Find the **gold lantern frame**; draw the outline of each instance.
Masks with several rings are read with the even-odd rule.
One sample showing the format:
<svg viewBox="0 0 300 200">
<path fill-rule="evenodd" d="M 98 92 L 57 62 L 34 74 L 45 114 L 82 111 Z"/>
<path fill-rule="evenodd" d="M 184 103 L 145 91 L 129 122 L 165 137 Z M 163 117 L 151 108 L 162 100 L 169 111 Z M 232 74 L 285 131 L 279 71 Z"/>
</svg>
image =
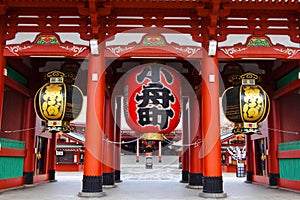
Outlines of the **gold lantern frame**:
<svg viewBox="0 0 300 200">
<path fill-rule="evenodd" d="M 49 80 L 49 82 L 45 84 L 36 92 L 34 100 L 34 108 L 37 115 L 45 126 L 45 130 L 52 132 L 60 132 L 58 131 L 66 132 L 70 132 L 72 129 L 69 122 L 75 120 L 79 115 L 82 109 L 83 94 L 79 87 L 75 86 L 76 85 L 70 84 L 73 80 L 64 81 L 64 77 L 70 78 L 70 76 L 66 76 L 66 74 L 60 71 L 54 70 L 55 71 L 48 72 L 46 76 Z M 68 98 L 68 86 L 73 86 L 71 87 L 76 88 L 76 92 L 81 96 L 81 104 L 76 116 L 69 120 L 64 119 L 67 112 L 68 104 L 67 100 Z M 72 76 L 73 78 L 76 76 Z"/>
<path fill-rule="evenodd" d="M 229 81 L 232 82 L 233 86 L 226 89 L 222 95 L 222 102 L 225 94 L 230 90 L 234 88 L 239 87 L 238 97 L 239 101 L 238 100 L 238 105 L 234 105 L 231 107 L 232 109 L 230 114 L 232 115 L 236 114 L 236 119 L 242 120 L 239 123 L 233 120 L 231 115 L 231 119 L 227 116 L 223 105 L 223 111 L 226 119 L 234 123 L 234 127 L 232 133 L 236 135 L 243 134 L 261 134 L 261 131 L 259 130 L 260 124 L 264 122 L 267 118 L 269 114 L 270 110 L 270 101 L 269 97 L 265 91 L 260 85 L 256 85 L 256 81 L 259 80 L 259 76 L 255 74 L 249 72 L 239 76 L 235 75 L 229 78 Z M 238 106 L 240 109 L 234 109 Z M 263 94 L 264 98 L 259 95 Z M 248 117 L 249 114 L 252 118 Z"/>
</svg>

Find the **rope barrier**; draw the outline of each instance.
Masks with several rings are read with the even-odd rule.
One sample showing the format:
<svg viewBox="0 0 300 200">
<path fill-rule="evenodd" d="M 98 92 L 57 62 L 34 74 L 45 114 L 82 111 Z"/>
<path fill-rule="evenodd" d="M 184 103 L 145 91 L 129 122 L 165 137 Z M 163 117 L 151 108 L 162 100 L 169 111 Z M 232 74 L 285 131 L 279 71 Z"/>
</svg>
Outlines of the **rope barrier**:
<svg viewBox="0 0 300 200">
<path fill-rule="evenodd" d="M 107 139 L 109 138 L 105 138 L 104 141 L 105 141 L 112 144 L 127 144 L 135 142 L 138 140 L 139 140 L 143 137 L 139 137 L 139 138 L 132 140 L 124 142 L 116 142 L 109 140 Z"/>
<path fill-rule="evenodd" d="M 163 136 L 166 142 L 167 140 L 168 144 L 173 145 L 171 146 L 183 147 L 187 147 L 194 146 L 196 147 L 203 141 L 199 140 L 196 142 L 189 144 L 185 144 L 179 145 L 173 144 L 173 142 L 165 137 L 166 136 Z"/>
<path fill-rule="evenodd" d="M 279 129 L 269 128 L 263 128 L 260 130 L 270 130 L 284 133 L 293 134 L 299 135 L 300 133 L 297 131 L 291 131 Z M 23 129 L 11 130 L 1 130 L 1 132 L 6 133 L 12 133 L 23 132 L 33 130 L 37 129 L 35 128 L 37 127 L 34 127 L 30 128 Z M 133 142 L 139 139 L 141 139 L 141 136 L 140 138 L 130 141 Z M 164 139 L 170 141 L 168 142 L 173 142 L 169 140 L 164 136 Z M 223 128 L 225 127 L 220 127 Z M 175 135 L 177 134 L 172 134 Z M 186 144 L 189 145 L 191 144 Z M 226 126 L 225 128 L 227 128 Z"/>
<path fill-rule="evenodd" d="M 35 130 L 35 127 L 31 128 L 24 129 L 14 130 L 1 130 L 2 132 L 7 133 L 11 133 L 22 132 L 31 130 Z"/>
<path fill-rule="evenodd" d="M 282 133 L 296 134 L 298 135 L 300 133 L 296 131 L 289 131 L 278 129 L 270 128 L 266 128 L 273 131 L 284 132 Z"/>
</svg>

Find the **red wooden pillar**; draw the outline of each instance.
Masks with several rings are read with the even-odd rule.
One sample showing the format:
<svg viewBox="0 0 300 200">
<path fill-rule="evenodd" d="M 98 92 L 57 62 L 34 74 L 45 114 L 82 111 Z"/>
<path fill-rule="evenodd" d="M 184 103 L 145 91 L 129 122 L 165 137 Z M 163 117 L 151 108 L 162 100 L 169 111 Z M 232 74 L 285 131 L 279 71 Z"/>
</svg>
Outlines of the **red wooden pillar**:
<svg viewBox="0 0 300 200">
<path fill-rule="evenodd" d="M 188 122 L 189 124 L 188 116 L 189 112 L 188 109 L 189 109 L 187 105 L 189 102 L 187 97 L 185 97 L 182 99 L 183 103 L 183 112 L 182 110 L 183 117 L 182 130 L 183 128 L 182 137 L 182 145 L 183 143 L 182 150 L 181 160 L 182 162 L 182 180 L 179 182 L 184 183 L 188 183 L 189 165 L 189 149 L 188 145 L 189 143 L 189 139 Z"/>
<path fill-rule="evenodd" d="M 35 129 L 30 129 L 34 127 L 35 127 L 35 118 L 36 120 L 35 113 L 33 107 L 33 98 L 27 98 L 25 101 L 24 112 L 25 116 L 24 117 L 23 126 L 26 131 L 24 131 L 23 136 L 23 141 L 25 141 L 26 156 L 24 160 L 24 170 L 23 174 L 24 178 L 24 184 L 33 184 L 34 182 L 34 176 L 35 156 L 34 146 L 35 134 Z"/>
<path fill-rule="evenodd" d="M 4 89 L 4 72 L 6 63 L 5 58 L 3 55 L 3 48 L 5 40 L 4 35 L 5 37 L 6 23 L 6 16 L 4 15 L 0 15 L 0 27 L 2 31 L 0 33 L 0 129 L 2 126 L 2 115 L 3 107 Z"/>
<path fill-rule="evenodd" d="M 102 189 L 103 183 L 103 176 L 102 178 L 103 171 L 102 167 L 103 149 L 104 119 L 105 89 L 105 72 L 104 47 L 101 43 L 100 50 L 100 55 L 90 55 L 89 60 L 87 91 L 86 135 L 85 136 L 85 152 L 84 171 L 82 188 L 82 192 L 79 192 L 79 196 L 104 196 L 105 194 Z"/>
<path fill-rule="evenodd" d="M 189 98 L 193 100 L 190 101 L 191 110 L 190 108 L 191 113 L 190 114 L 190 131 L 191 143 L 194 144 L 190 146 L 189 151 L 190 156 L 189 163 L 189 183 L 187 187 L 193 189 L 198 189 L 203 187 L 203 181 L 202 183 L 203 175 L 203 158 L 201 154 L 200 156 L 200 148 L 202 144 L 201 141 L 200 117 L 200 104 L 197 98 Z"/>
<path fill-rule="evenodd" d="M 278 105 L 278 102 L 274 99 L 271 100 L 271 105 L 269 121 L 270 126 L 274 129 L 269 131 L 269 148 L 268 152 L 269 156 L 268 155 L 269 171 L 269 186 L 275 188 L 279 187 L 278 186 L 279 170 L 279 161 L 277 158 L 278 148 L 278 144 L 281 143 L 282 138 L 281 137 L 281 133 L 276 130 L 280 130 L 280 121 L 279 117 L 280 109 Z"/>
<path fill-rule="evenodd" d="M 57 132 L 50 133 L 52 134 L 52 137 L 50 141 L 49 162 L 49 181 L 52 182 L 56 182 L 55 176 L 56 170 L 56 152 L 57 136 Z"/>
<path fill-rule="evenodd" d="M 201 84 L 202 94 L 202 117 L 202 126 L 203 142 L 201 150 L 204 157 L 203 180 L 203 191 L 199 196 L 208 197 L 223 197 L 227 195 L 223 191 L 222 169 L 221 162 L 221 153 L 220 130 L 220 118 L 219 99 L 220 95 L 219 86 L 219 78 L 218 61 L 217 57 L 204 57 L 202 61 L 202 80 Z"/>
<path fill-rule="evenodd" d="M 120 132 L 121 120 L 121 97 L 116 97 L 115 101 L 116 105 L 115 103 L 116 108 L 114 109 L 115 111 L 115 134 L 116 140 L 115 138 L 116 143 L 115 160 L 115 182 L 120 183 L 118 182 L 122 182 L 121 177 L 121 172 L 120 168 L 121 162 L 121 136 Z"/>
<path fill-rule="evenodd" d="M 161 163 L 162 161 L 162 144 L 160 140 L 158 143 L 159 147 L 158 148 L 158 162 Z"/>
<path fill-rule="evenodd" d="M 246 179 L 245 183 L 252 183 L 253 169 L 253 161 L 254 157 L 252 145 L 251 135 L 247 135 L 245 136 L 246 138 Z"/>
<path fill-rule="evenodd" d="M 140 150 L 139 143 L 140 143 L 139 138 L 137 138 L 136 143 L 136 162 L 139 162 L 139 148 Z"/>
<path fill-rule="evenodd" d="M 111 99 L 112 98 L 106 98 L 105 101 L 105 136 L 107 139 L 104 143 L 104 147 L 103 151 L 104 155 L 103 164 L 103 185 L 106 187 L 116 187 L 115 183 L 114 172 L 114 159 L 115 155 L 114 151 L 115 147 L 114 140 L 114 121 L 112 112 Z"/>
</svg>

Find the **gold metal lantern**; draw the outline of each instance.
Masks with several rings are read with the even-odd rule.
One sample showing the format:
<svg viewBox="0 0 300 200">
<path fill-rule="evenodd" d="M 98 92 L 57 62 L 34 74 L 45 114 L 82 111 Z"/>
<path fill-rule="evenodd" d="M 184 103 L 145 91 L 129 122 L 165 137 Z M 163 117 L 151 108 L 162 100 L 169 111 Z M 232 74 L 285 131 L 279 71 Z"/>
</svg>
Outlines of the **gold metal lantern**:
<svg viewBox="0 0 300 200">
<path fill-rule="evenodd" d="M 225 115 L 228 120 L 234 123 L 233 134 L 262 134 L 259 130 L 259 125 L 268 117 L 270 106 L 269 98 L 267 94 L 262 87 L 255 84 L 256 80 L 258 80 L 258 76 L 252 73 L 247 73 L 242 75 L 238 79 L 242 80 L 241 81 L 241 85 L 233 87 L 228 88 L 224 93 L 222 99 L 222 104 L 223 110 Z M 237 81 L 237 78 L 233 78 Z"/>
<path fill-rule="evenodd" d="M 64 80 L 65 74 L 59 71 L 55 70 L 47 73 L 47 77 L 49 80 L 49 82 L 42 86 L 37 92 L 35 96 L 35 105 L 34 105 L 36 113 L 43 122 L 46 130 L 51 131 L 58 131 L 69 132 L 71 128 L 70 126 L 70 122 L 77 118 L 81 111 L 83 100 L 83 96 L 81 91 L 76 85 L 65 84 Z"/>
</svg>

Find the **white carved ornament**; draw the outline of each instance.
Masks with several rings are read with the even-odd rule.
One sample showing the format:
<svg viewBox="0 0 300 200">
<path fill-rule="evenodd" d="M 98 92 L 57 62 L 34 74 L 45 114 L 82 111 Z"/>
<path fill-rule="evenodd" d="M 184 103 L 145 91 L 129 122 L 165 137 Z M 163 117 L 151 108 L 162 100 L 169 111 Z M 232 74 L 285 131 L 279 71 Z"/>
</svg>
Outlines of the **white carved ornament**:
<svg viewBox="0 0 300 200">
<path fill-rule="evenodd" d="M 118 47 L 107 47 L 108 50 L 115 55 L 119 57 L 120 57 L 120 55 L 122 52 L 130 50 L 134 48 L 134 46 L 126 47 L 116 46 Z"/>
<path fill-rule="evenodd" d="M 230 48 L 221 48 L 221 49 L 224 53 L 225 54 L 232 58 L 234 58 L 233 54 L 237 53 L 238 52 L 244 51 L 248 48 L 247 47 L 243 48 L 236 48 L 232 47 Z"/>
<path fill-rule="evenodd" d="M 80 54 L 85 50 L 88 48 L 86 47 L 81 47 L 73 45 L 72 47 L 66 46 L 59 46 L 59 47 L 68 51 L 71 51 L 76 54 L 73 54 L 73 56 L 74 57 Z"/>
<path fill-rule="evenodd" d="M 201 48 L 197 48 L 185 47 L 186 48 L 180 47 L 174 47 L 176 50 L 184 53 L 186 53 L 189 55 L 186 57 L 190 57 L 194 55 L 199 51 L 201 50 Z"/>
<path fill-rule="evenodd" d="M 4 47 L 6 48 L 12 53 L 17 56 L 19 56 L 18 52 L 24 50 L 29 49 L 33 47 L 33 45 L 25 45 L 23 46 L 17 45 L 13 46 L 8 46 Z"/>
<path fill-rule="evenodd" d="M 288 58 L 291 58 L 295 56 L 300 50 L 300 49 L 296 49 L 286 48 L 287 49 L 282 48 L 278 48 L 274 47 L 274 50 L 279 52 L 284 53 L 288 55 Z"/>
</svg>

